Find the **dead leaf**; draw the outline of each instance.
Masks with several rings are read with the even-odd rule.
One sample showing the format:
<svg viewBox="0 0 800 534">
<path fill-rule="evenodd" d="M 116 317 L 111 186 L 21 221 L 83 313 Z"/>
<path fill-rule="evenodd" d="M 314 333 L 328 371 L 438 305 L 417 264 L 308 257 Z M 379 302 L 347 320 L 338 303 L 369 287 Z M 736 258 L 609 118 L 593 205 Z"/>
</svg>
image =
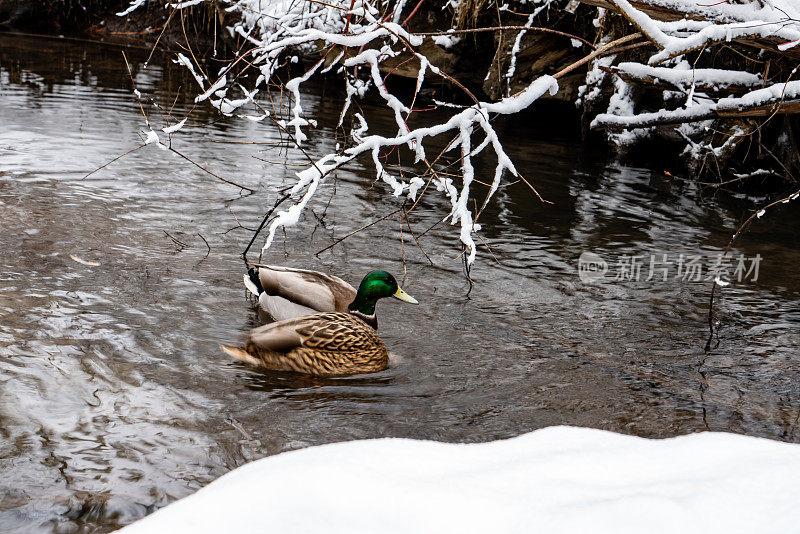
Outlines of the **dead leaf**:
<svg viewBox="0 0 800 534">
<path fill-rule="evenodd" d="M 85 260 L 74 255 L 70 254 L 70 258 L 77 262 L 85 265 L 94 266 L 99 266 L 100 264 L 101 263 L 95 261 Z"/>
</svg>

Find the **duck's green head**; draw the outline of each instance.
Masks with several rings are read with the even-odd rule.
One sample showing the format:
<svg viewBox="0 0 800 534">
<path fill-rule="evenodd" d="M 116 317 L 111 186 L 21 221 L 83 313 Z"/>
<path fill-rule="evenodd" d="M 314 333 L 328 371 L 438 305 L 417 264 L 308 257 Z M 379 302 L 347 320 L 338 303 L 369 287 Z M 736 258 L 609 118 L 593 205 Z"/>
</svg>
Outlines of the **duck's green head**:
<svg viewBox="0 0 800 534">
<path fill-rule="evenodd" d="M 368 316 L 375 314 L 375 305 L 378 299 L 389 297 L 394 297 L 400 300 L 415 304 L 419 304 L 416 300 L 401 289 L 395 279 L 390 273 L 378 269 L 367 274 L 362 280 L 356 296 L 354 300 L 349 306 L 350 311 L 357 311 Z"/>
</svg>

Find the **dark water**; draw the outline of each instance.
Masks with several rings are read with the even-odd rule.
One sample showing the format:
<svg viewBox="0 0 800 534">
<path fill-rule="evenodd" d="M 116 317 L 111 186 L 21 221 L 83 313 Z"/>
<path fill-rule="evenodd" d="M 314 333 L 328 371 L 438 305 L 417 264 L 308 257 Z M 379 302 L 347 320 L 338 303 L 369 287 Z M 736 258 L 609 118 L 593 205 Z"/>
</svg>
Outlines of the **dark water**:
<svg viewBox="0 0 800 534">
<path fill-rule="evenodd" d="M 118 48 L 0 36 L 0 532 L 103 532 L 128 523 L 191 492 L 248 460 L 314 444 L 393 435 L 448 441 L 482 441 L 508 437 L 553 424 L 583 425 L 656 438 L 713 429 L 799 442 L 800 251 L 800 221 L 792 204 L 765 216 L 741 240 L 733 254 L 762 255 L 758 280 L 732 284 L 721 291 L 719 347 L 705 356 L 705 319 L 710 283 L 647 277 L 650 254 L 712 256 L 724 247 L 738 222 L 766 199 L 705 193 L 658 170 L 592 163 L 575 139 L 531 118 L 499 126 L 511 157 L 552 205 L 539 204 L 521 182 L 500 190 L 482 218 L 483 235 L 498 261 L 481 244 L 471 298 L 467 298 L 455 230 L 445 224 L 419 239 L 435 266 L 431 266 L 404 230 L 401 248 L 399 220 L 385 220 L 315 258 L 333 240 L 398 207 L 366 167 L 355 163 L 339 174 L 323 227 L 311 214 L 276 243 L 266 260 L 336 273 L 355 283 L 372 267 L 395 272 L 422 304 L 380 303 L 381 335 L 402 361 L 385 372 L 346 379 L 318 380 L 259 372 L 230 360 L 217 349 L 260 322 L 241 289 L 241 252 L 252 234 L 236 225 L 256 226 L 282 187 L 292 183 L 294 170 L 253 158 L 301 162 L 301 158 L 240 141 L 274 142 L 280 137 L 270 125 L 218 119 L 201 106 L 174 140 L 174 147 L 221 175 L 256 188 L 248 197 L 174 155 L 149 145 L 83 180 L 85 174 L 135 146 L 144 125 Z M 142 71 L 145 52 L 129 51 L 139 89 L 168 109 L 174 100 L 179 117 L 192 106 L 193 86 L 182 70 L 160 59 Z M 590 250 L 609 260 L 611 277 L 623 255 L 645 257 L 641 280 L 584 285 L 576 274 L 579 255 Z M 339 101 L 332 88 L 317 87 L 306 99 L 321 123 L 307 150 L 316 155 L 331 148 Z M 443 216 L 446 203 L 430 194 L 415 209 L 410 220 L 417 235 Z M 321 189 L 313 208 L 320 218 L 333 188 L 332 180 Z M 159 111 L 149 107 L 155 125 L 164 124 Z M 74 261 L 70 255 L 101 264 L 95 267 Z M 491 177 L 491 168 L 479 166 L 480 176 Z"/>
</svg>

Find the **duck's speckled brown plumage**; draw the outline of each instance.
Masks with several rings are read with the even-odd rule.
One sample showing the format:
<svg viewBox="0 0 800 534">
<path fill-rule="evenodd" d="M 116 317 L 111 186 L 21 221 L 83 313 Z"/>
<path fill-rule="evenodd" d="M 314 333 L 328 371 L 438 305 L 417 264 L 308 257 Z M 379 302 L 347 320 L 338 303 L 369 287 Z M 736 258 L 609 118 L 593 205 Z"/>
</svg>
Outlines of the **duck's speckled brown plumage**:
<svg viewBox="0 0 800 534">
<path fill-rule="evenodd" d="M 348 313 L 331 312 L 314 314 L 299 318 L 269 324 L 252 330 L 244 346 L 236 348 L 222 346 L 223 350 L 243 361 L 273 370 L 293 371 L 315 376 L 338 376 L 374 372 L 385 369 L 388 364 L 388 352 L 386 346 L 373 329 L 363 321 Z"/>
</svg>

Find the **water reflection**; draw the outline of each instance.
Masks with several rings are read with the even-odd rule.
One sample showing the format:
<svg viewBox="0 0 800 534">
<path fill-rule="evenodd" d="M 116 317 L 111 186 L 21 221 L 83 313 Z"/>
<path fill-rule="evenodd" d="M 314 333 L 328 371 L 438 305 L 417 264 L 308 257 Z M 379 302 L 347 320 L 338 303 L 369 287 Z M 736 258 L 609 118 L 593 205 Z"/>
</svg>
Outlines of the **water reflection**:
<svg viewBox="0 0 800 534">
<path fill-rule="evenodd" d="M 240 141 L 272 142 L 280 137 L 266 125 L 219 119 L 200 108 L 174 141 L 176 147 L 216 172 L 258 189 L 248 197 L 169 153 L 147 147 L 84 179 L 85 174 L 133 147 L 143 126 L 119 50 L 5 36 L 0 39 L 0 436 L 0 531 L 104 532 L 131 521 L 198 488 L 231 469 L 257 457 L 316 444 L 360 438 L 396 436 L 454 441 L 481 441 L 510 436 L 552 424 L 583 425 L 648 436 L 667 436 L 712 428 L 798 442 L 800 279 L 797 273 L 799 219 L 788 208 L 761 220 L 741 241 L 736 252 L 766 257 L 759 282 L 726 287 L 720 304 L 720 347 L 704 356 L 707 285 L 677 281 L 584 285 L 576 275 L 577 256 L 588 249 L 610 259 L 623 254 L 720 250 L 736 224 L 753 206 L 753 199 L 737 196 L 702 197 L 691 185 L 656 170 L 600 165 L 586 155 L 577 140 L 534 128 L 534 119 L 498 124 L 511 158 L 551 204 L 536 202 L 523 182 L 502 189 L 480 218 L 496 261 L 483 245 L 472 276 L 478 283 L 467 300 L 453 228 L 440 224 L 419 240 L 435 266 L 405 236 L 405 271 L 398 220 L 377 224 L 316 257 L 333 240 L 394 209 L 367 167 L 355 163 L 336 177 L 337 194 L 324 211 L 335 182 L 324 183 L 313 208 L 324 224 L 311 215 L 277 242 L 268 261 L 325 270 L 355 281 L 376 266 L 394 272 L 423 305 L 412 309 L 381 302 L 381 335 L 401 360 L 382 373 L 343 379 L 315 379 L 259 371 L 229 360 L 217 349 L 262 321 L 243 297 L 239 254 L 251 236 L 235 222 L 254 227 L 277 196 L 276 190 L 292 182 L 293 170 L 251 157 L 275 158 L 274 151 Z M 139 90 L 163 105 L 175 103 L 178 116 L 192 107 L 191 79 L 169 62 L 142 70 L 143 57 L 129 51 Z M 307 150 L 317 154 L 333 146 L 338 107 L 317 88 L 308 105 L 317 111 L 321 131 Z M 440 198 L 425 197 L 410 218 L 416 234 L 436 223 L 446 208 Z M 491 161 L 476 165 L 479 174 L 492 175 Z M 71 260 L 70 254 L 101 264 L 95 267 Z M 289 163 L 303 161 L 296 154 L 283 155 Z"/>
</svg>

